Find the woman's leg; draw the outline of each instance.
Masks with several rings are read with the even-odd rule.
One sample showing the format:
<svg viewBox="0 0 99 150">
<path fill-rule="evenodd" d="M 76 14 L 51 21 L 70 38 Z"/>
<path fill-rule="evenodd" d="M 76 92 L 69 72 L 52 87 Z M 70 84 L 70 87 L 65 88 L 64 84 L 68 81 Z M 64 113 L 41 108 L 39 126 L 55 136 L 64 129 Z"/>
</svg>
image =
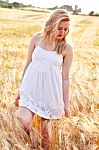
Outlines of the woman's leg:
<svg viewBox="0 0 99 150">
<path fill-rule="evenodd" d="M 31 149 L 36 149 L 37 150 L 37 145 L 38 147 L 37 142 L 37 136 L 36 138 L 35 134 L 36 136 L 35 129 L 32 130 L 35 132 L 32 132 L 33 134 L 31 137 L 31 131 L 30 130 L 32 127 L 32 122 L 34 114 L 35 113 L 33 113 L 28 109 L 25 107 L 21 107 L 23 106 L 19 107 L 18 112 L 18 118 L 20 125 L 26 132 L 29 136 L 30 137 L 31 145 Z M 33 136 L 33 140 L 32 138 Z"/>
<path fill-rule="evenodd" d="M 44 150 L 51 150 L 51 139 L 48 132 L 48 124 L 50 120 L 49 120 L 42 118 L 41 117 L 41 122 L 42 136 L 42 148 L 44 148 Z"/>
<path fill-rule="evenodd" d="M 18 119 L 21 127 L 28 133 L 31 127 L 32 120 L 34 115 L 30 110 L 25 107 L 21 107 L 23 106 L 19 107 L 18 112 Z"/>
</svg>

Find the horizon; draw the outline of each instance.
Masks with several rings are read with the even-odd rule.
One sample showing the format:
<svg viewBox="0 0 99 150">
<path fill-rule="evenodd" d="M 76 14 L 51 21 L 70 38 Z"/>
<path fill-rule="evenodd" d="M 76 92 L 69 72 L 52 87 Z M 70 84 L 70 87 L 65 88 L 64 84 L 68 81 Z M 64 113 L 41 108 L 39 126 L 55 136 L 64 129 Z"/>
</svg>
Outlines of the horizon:
<svg viewBox="0 0 99 150">
<path fill-rule="evenodd" d="M 59 7 L 64 5 L 68 5 L 73 7 L 74 9 L 75 5 L 79 5 L 77 6 L 82 9 L 80 10 L 85 13 L 89 13 L 89 12 L 93 11 L 97 13 L 99 12 L 99 7 L 98 9 L 99 3 L 99 1 L 98 0 L 94 1 L 96 2 L 88 0 L 84 2 L 85 1 L 79 0 L 70 0 L 72 1 L 68 0 L 67 1 L 65 0 L 53 0 L 55 1 L 51 0 L 42 0 L 44 1 L 36 0 L 37 1 L 33 0 L 9 0 L 10 3 L 17 2 L 22 3 L 27 5 L 31 4 L 32 6 L 44 8 L 51 8 L 57 6 Z M 88 7 L 85 6 L 87 5 Z"/>
</svg>

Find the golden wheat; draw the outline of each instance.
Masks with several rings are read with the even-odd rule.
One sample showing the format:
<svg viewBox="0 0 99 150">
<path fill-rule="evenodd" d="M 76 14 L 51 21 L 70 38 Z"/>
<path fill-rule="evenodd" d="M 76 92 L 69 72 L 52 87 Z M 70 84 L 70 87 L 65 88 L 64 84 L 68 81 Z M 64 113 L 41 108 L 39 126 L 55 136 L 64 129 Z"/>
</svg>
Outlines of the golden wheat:
<svg viewBox="0 0 99 150">
<path fill-rule="evenodd" d="M 99 81 L 98 77 L 99 69 L 99 44 L 97 39 L 99 38 L 99 26 L 98 28 L 99 20 L 97 17 L 83 16 L 72 16 L 73 24 L 72 42 L 74 46 L 74 58 L 73 63 L 71 68 L 70 79 L 70 92 L 71 96 L 70 103 L 70 107 L 73 115 L 69 118 L 64 118 L 60 120 L 55 121 L 51 121 L 47 124 L 49 133 L 52 140 L 52 150 L 99 150 L 99 103 L 98 99 L 99 85 L 98 86 Z M 27 55 L 27 50 L 29 41 L 33 33 L 39 32 L 43 25 L 45 18 L 48 14 L 43 12 L 27 11 L 26 10 L 4 9 L 0 8 L 0 40 L 1 38 L 0 47 L 0 83 L 0 138 L 0 150 L 29 150 L 31 145 L 31 139 L 34 140 L 34 131 L 38 139 L 41 144 L 41 137 L 39 133 L 41 132 L 40 121 L 40 117 L 35 116 L 33 123 L 33 127 L 31 130 L 31 137 L 29 138 L 27 134 L 21 129 L 18 123 L 16 115 L 17 109 L 13 104 L 19 85 Z M 38 148 L 41 149 L 41 146 Z"/>
</svg>

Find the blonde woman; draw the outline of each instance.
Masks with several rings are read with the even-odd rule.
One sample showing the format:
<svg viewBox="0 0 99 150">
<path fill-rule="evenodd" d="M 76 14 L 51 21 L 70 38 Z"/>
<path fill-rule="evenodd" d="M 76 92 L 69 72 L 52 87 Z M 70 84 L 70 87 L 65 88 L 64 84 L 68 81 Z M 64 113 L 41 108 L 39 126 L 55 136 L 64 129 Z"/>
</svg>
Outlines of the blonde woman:
<svg viewBox="0 0 99 150">
<path fill-rule="evenodd" d="M 46 22 L 43 30 L 42 33 L 38 33 L 34 35 L 31 39 L 28 51 L 28 56 L 26 65 L 23 74 L 21 85 L 19 89 L 19 93 L 16 99 L 16 104 L 18 99 L 20 99 L 19 102 L 18 117 L 21 125 L 26 131 L 30 127 L 34 114 L 41 116 L 42 120 L 42 124 L 47 120 L 58 119 L 63 118 L 61 117 L 65 116 L 69 117 L 71 113 L 70 114 L 69 104 L 68 106 L 69 100 L 69 76 L 70 68 L 72 61 L 73 57 L 73 53 L 72 46 L 66 42 L 66 37 L 69 32 L 70 20 L 70 18 L 68 12 L 64 10 L 55 10 L 50 16 Z M 45 128 L 43 132 L 42 130 L 42 134 L 46 134 L 46 130 Z M 42 145 L 44 148 L 44 143 Z M 45 140 L 46 142 L 46 137 Z"/>
</svg>

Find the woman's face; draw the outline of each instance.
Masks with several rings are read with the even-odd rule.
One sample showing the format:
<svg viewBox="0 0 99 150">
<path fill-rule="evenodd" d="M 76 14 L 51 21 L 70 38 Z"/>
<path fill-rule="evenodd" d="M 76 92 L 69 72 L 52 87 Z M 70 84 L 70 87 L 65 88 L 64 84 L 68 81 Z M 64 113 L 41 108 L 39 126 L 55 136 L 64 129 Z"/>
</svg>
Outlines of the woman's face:
<svg viewBox="0 0 99 150">
<path fill-rule="evenodd" d="M 59 24 L 58 28 L 57 29 L 55 39 L 60 40 L 64 38 L 68 33 L 69 29 L 69 22 L 65 21 L 61 21 Z"/>
</svg>

